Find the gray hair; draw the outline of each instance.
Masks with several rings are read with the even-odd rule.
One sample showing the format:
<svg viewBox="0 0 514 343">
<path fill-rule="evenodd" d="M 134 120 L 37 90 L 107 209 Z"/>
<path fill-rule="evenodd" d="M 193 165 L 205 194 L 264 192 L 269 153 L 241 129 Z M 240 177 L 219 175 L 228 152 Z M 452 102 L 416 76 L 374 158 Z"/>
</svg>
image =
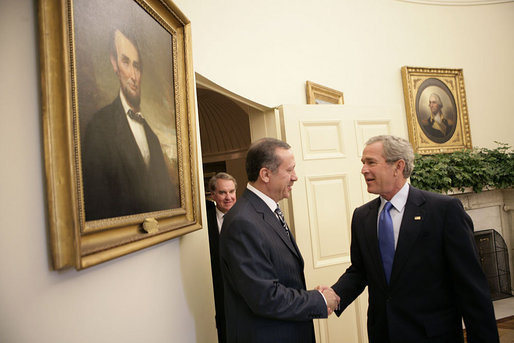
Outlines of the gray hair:
<svg viewBox="0 0 514 343">
<path fill-rule="evenodd" d="M 216 184 L 218 179 L 233 181 L 235 188 L 237 188 L 237 182 L 235 178 L 231 175 L 227 173 L 223 172 L 220 172 L 210 178 L 208 185 L 208 187 L 211 192 L 215 192 L 216 190 Z"/>
<path fill-rule="evenodd" d="M 435 93 L 432 93 L 429 98 L 429 102 L 430 100 L 430 98 L 434 97 L 436 100 L 436 102 L 441 109 L 443 106 L 441 99 L 439 95 Z"/>
<path fill-rule="evenodd" d="M 369 145 L 378 142 L 383 142 L 383 147 L 384 157 L 387 163 L 393 163 L 400 160 L 404 160 L 405 164 L 403 175 L 405 178 L 409 178 L 414 168 L 414 154 L 412 146 L 408 140 L 396 136 L 388 135 L 380 135 L 370 138 L 364 145 Z"/>
</svg>

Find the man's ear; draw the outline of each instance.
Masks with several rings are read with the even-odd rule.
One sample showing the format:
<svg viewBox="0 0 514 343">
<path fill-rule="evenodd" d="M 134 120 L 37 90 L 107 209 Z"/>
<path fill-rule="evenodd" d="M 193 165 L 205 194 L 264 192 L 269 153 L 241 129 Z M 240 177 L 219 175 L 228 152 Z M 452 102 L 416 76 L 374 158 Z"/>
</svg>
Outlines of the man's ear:
<svg viewBox="0 0 514 343">
<path fill-rule="evenodd" d="M 265 183 L 268 183 L 270 179 L 270 177 L 271 171 L 269 169 L 265 168 L 261 168 L 259 172 L 259 176 L 261 180 Z"/>
<path fill-rule="evenodd" d="M 113 69 L 116 74 L 118 74 L 118 69 L 117 60 L 115 56 L 111 54 L 110 55 L 110 59 Z"/>
<path fill-rule="evenodd" d="M 403 175 L 403 172 L 405 168 L 405 161 L 401 159 L 396 162 L 395 173 L 396 175 L 396 172 L 400 173 L 400 175 Z"/>
</svg>

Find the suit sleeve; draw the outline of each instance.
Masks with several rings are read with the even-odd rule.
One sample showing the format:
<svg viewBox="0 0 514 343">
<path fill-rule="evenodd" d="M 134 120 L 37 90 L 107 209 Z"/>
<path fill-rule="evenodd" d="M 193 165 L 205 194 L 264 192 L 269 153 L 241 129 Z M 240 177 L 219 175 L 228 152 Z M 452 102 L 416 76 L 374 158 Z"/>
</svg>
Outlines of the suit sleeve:
<svg viewBox="0 0 514 343">
<path fill-rule="evenodd" d="M 473 224 L 471 219 L 465 211 L 461 203 L 458 199 L 451 198 L 447 206 L 444 233 L 444 249 L 449 266 L 452 273 L 454 286 L 466 328 L 468 342 L 498 342 L 498 333 L 488 284 L 480 263 L 473 232 Z"/>
<path fill-rule="evenodd" d="M 322 295 L 316 290 L 307 291 L 302 287 L 295 288 L 286 286 L 280 282 L 279 272 L 282 277 L 289 277 L 301 284 L 299 280 L 303 278 L 303 271 L 298 276 L 298 269 L 287 270 L 286 265 L 274 260 L 270 249 L 274 249 L 272 243 L 250 220 L 243 218 L 236 218 L 227 226 L 223 226 L 220 244 L 223 275 L 230 288 L 241 297 L 254 314 L 268 318 L 298 321 L 306 321 L 315 318 L 327 317 L 327 307 Z"/>
<path fill-rule="evenodd" d="M 363 291 L 367 285 L 366 273 L 365 272 L 360 250 L 359 237 L 357 232 L 359 224 L 358 215 L 355 210 L 352 220 L 351 228 L 352 232 L 352 238 L 350 247 L 351 265 L 332 287 L 341 299 L 339 309 L 335 311 L 336 315 L 340 316 L 344 309 L 352 303 Z"/>
</svg>

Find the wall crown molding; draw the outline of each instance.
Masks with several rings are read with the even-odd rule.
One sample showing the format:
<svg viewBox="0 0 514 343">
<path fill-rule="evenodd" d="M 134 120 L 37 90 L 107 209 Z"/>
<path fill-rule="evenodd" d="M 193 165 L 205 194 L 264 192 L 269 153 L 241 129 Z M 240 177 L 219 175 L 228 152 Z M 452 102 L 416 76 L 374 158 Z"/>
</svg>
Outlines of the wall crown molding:
<svg viewBox="0 0 514 343">
<path fill-rule="evenodd" d="M 396 0 L 396 1 L 427 5 L 451 6 L 466 6 L 487 5 L 492 5 L 502 3 L 514 2 L 514 0 Z"/>
</svg>

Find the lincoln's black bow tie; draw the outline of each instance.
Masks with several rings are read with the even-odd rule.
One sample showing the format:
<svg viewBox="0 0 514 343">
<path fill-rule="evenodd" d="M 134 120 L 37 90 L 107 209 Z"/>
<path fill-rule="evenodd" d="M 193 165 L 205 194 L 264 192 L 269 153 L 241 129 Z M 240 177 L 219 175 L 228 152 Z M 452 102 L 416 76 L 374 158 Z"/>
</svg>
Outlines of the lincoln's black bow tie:
<svg viewBox="0 0 514 343">
<path fill-rule="evenodd" d="M 140 112 L 136 113 L 131 109 L 129 109 L 127 115 L 132 119 L 140 123 L 144 123 L 145 121 L 145 120 L 141 114 Z"/>
</svg>

